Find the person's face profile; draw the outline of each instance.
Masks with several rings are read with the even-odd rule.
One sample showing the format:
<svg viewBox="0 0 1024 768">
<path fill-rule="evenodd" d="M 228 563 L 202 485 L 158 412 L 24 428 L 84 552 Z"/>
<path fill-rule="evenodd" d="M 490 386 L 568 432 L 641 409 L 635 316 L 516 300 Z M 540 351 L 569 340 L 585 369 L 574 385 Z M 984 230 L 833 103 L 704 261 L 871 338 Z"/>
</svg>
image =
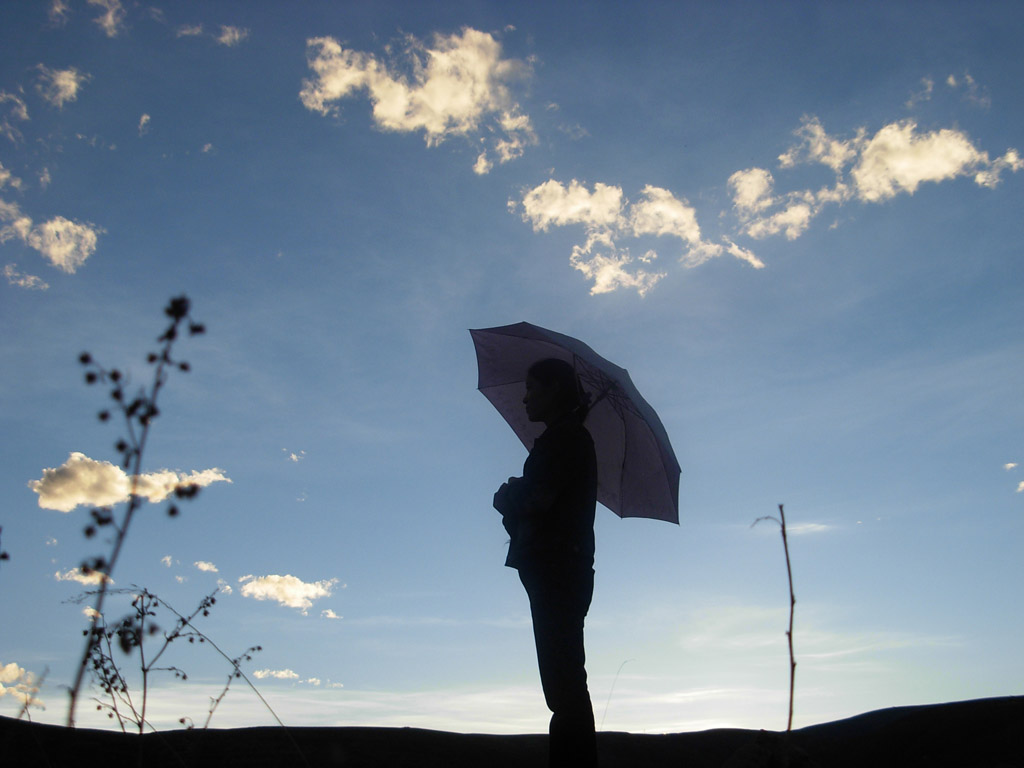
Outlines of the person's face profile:
<svg viewBox="0 0 1024 768">
<path fill-rule="evenodd" d="M 554 416 L 557 402 L 558 389 L 556 385 L 545 385 L 533 376 L 526 376 L 526 393 L 523 400 L 527 415 L 531 422 L 545 421 Z"/>
</svg>

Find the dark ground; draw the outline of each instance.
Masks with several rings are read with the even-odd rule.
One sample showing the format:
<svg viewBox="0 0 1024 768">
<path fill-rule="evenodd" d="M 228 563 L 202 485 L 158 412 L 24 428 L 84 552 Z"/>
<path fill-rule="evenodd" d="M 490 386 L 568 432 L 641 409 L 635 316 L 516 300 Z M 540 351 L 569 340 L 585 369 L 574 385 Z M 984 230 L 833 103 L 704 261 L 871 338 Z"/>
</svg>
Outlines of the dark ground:
<svg viewBox="0 0 1024 768">
<path fill-rule="evenodd" d="M 409 768 L 543 768 L 546 764 L 546 735 L 499 736 L 462 734 L 406 728 L 258 728 L 167 731 L 136 736 L 104 731 L 36 724 L 0 717 L 0 763 L 11 768 L 87 768 L 92 765 L 207 768 L 283 766 L 322 768 L 327 766 Z M 787 747 L 784 733 L 730 729 L 663 735 L 606 732 L 597 735 L 601 768 L 766 768 L 778 766 L 836 768 L 1024 768 L 1024 695 L 944 704 L 894 708 L 793 731 Z"/>
</svg>

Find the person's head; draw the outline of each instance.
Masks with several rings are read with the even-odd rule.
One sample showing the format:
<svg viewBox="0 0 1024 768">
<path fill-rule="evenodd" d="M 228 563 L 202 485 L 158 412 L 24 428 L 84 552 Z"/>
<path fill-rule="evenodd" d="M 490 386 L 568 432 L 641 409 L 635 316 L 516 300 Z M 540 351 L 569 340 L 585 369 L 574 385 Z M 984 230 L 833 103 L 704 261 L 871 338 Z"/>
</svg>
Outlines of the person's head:
<svg viewBox="0 0 1024 768">
<path fill-rule="evenodd" d="M 536 422 L 541 421 L 548 424 L 570 413 L 582 411 L 583 398 L 573 366 L 562 359 L 548 358 L 534 363 L 528 370 L 526 380 L 526 393 L 523 400 L 529 420 Z"/>
</svg>

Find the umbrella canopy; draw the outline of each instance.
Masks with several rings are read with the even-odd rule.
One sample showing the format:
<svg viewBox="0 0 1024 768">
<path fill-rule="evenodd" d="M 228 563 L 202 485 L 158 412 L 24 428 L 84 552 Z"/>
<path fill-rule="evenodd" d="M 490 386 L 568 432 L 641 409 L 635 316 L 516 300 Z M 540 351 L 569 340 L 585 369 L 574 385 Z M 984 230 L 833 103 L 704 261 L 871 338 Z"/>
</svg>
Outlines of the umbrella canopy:
<svg viewBox="0 0 1024 768">
<path fill-rule="evenodd" d="M 591 397 L 591 408 L 584 423 L 594 440 L 598 467 L 598 501 L 621 517 L 643 517 L 678 523 L 678 491 L 680 468 L 665 430 L 658 416 L 638 392 L 627 371 L 606 360 L 577 339 L 521 321 L 516 324 L 470 331 L 475 345 L 479 371 L 478 388 L 496 408 L 528 449 L 545 428 L 544 424 L 529 422 L 523 405 L 526 371 L 533 363 L 546 358 L 562 359 L 573 365 L 581 386 Z"/>
</svg>

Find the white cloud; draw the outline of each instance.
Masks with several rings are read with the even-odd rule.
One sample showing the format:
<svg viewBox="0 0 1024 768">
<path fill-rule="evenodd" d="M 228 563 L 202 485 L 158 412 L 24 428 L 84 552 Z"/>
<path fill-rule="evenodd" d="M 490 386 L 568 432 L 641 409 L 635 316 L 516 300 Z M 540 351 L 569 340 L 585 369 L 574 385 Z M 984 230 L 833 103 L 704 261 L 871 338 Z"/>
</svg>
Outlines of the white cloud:
<svg viewBox="0 0 1024 768">
<path fill-rule="evenodd" d="M 217 42 L 228 47 L 233 47 L 238 45 L 249 37 L 249 30 L 242 28 L 231 26 L 226 26 L 222 25 L 220 34 L 217 38 Z"/>
<path fill-rule="evenodd" d="M 1009 462 L 1003 465 L 1004 470 L 1010 471 L 1018 467 L 1018 463 L 1014 462 Z"/>
<path fill-rule="evenodd" d="M 599 241 L 591 237 L 584 246 L 575 245 L 569 263 L 589 280 L 594 281 L 589 293 L 596 295 L 610 292 L 620 288 L 634 288 L 642 297 L 661 279 L 666 275 L 662 272 L 656 273 L 641 269 L 631 272 L 626 269 L 634 260 L 627 250 L 619 250 L 611 249 L 605 253 L 593 252 L 593 245 Z"/>
<path fill-rule="evenodd" d="M 864 129 L 860 129 L 852 140 L 843 141 L 827 135 L 818 117 L 803 117 L 801 125 L 794 133 L 801 141 L 778 157 L 780 168 L 789 168 L 804 162 L 816 162 L 828 166 L 838 174 L 856 155 L 858 146 L 863 142 Z"/>
<path fill-rule="evenodd" d="M 35 676 L 15 663 L 11 662 L 7 664 L 0 663 L 0 698 L 9 695 L 23 704 L 44 708 L 43 703 L 36 695 L 39 691 L 39 682 Z"/>
<path fill-rule="evenodd" d="M 486 152 L 482 152 L 477 158 L 476 162 L 474 163 L 473 170 L 477 175 L 487 175 L 493 167 L 493 163 L 488 158 Z"/>
<path fill-rule="evenodd" d="M 166 567 L 171 568 L 173 563 L 173 559 L 171 555 L 167 555 L 162 557 L 160 562 Z"/>
<path fill-rule="evenodd" d="M 11 105 L 6 108 L 6 114 L 0 117 L 0 134 L 17 144 L 22 138 L 22 133 L 8 120 L 9 116 L 18 121 L 28 121 L 29 117 L 26 104 L 21 97 L 4 91 L 0 91 L 0 105 Z"/>
<path fill-rule="evenodd" d="M 745 230 L 747 234 L 756 239 L 785 232 L 787 239 L 793 240 L 800 236 L 808 227 L 816 212 L 806 201 L 793 201 L 786 208 L 767 217 L 754 220 Z"/>
<path fill-rule="evenodd" d="M 1024 161 L 1015 149 L 1009 149 L 1004 155 L 996 159 L 989 167 L 978 171 L 975 175 L 974 180 L 980 186 L 993 188 L 999 184 L 1002 171 L 1009 170 L 1015 172 L 1024 168 Z"/>
<path fill-rule="evenodd" d="M 832 529 L 832 526 L 818 523 L 797 523 L 799 524 L 787 525 L 786 529 L 788 534 L 797 535 L 802 535 L 818 533 L 823 533 Z"/>
<path fill-rule="evenodd" d="M 253 671 L 254 678 L 260 679 L 272 678 L 288 680 L 286 679 L 298 679 L 299 675 L 290 669 L 273 670 L 269 669 L 262 669 Z"/>
<path fill-rule="evenodd" d="M 312 685 L 316 687 L 321 686 L 322 682 L 321 678 L 311 677 L 302 682 Z"/>
<path fill-rule="evenodd" d="M 338 620 L 344 618 L 337 614 L 331 609 L 324 609 L 321 613 L 322 618 Z"/>
<path fill-rule="evenodd" d="M 247 577 L 241 591 L 243 596 L 261 600 L 273 600 L 285 606 L 299 609 L 304 616 L 314 600 L 331 596 L 333 588 L 338 580 L 332 579 L 306 583 L 291 575 L 267 575 L 259 577 Z"/>
<path fill-rule="evenodd" d="M 948 180 L 968 173 L 977 167 L 989 165 L 987 154 L 976 149 L 967 136 L 958 130 L 946 129 L 925 133 L 918 133 L 914 121 L 903 121 L 885 126 L 863 146 L 857 165 L 851 173 L 858 195 L 862 200 L 876 202 L 890 198 L 901 192 L 913 194 L 921 183 Z"/>
<path fill-rule="evenodd" d="M 288 455 L 288 460 L 294 463 L 298 463 L 305 458 L 306 454 L 305 450 L 301 450 L 297 452 L 289 451 L 286 447 L 281 450 Z"/>
<path fill-rule="evenodd" d="M 203 35 L 203 24 L 196 24 L 194 25 L 183 25 L 178 27 L 176 31 L 176 37 L 191 37 Z"/>
<path fill-rule="evenodd" d="M 89 586 L 93 586 L 98 585 L 106 581 L 111 584 L 114 583 L 109 577 L 97 570 L 93 570 L 86 574 L 79 567 L 62 572 L 58 571 L 53 575 L 57 581 L 74 581 Z"/>
<path fill-rule="evenodd" d="M 773 201 L 772 192 L 774 181 L 770 172 L 759 167 L 734 172 L 728 179 L 728 185 L 732 192 L 734 205 L 739 210 L 745 213 L 755 213 L 772 205 Z"/>
<path fill-rule="evenodd" d="M 92 225 L 71 221 L 62 216 L 57 216 L 39 225 L 34 225 L 30 217 L 22 213 L 17 204 L 0 200 L 0 243 L 16 238 L 36 250 L 54 266 L 68 273 L 74 273 L 96 249 L 99 235 L 104 231 Z"/>
<path fill-rule="evenodd" d="M 51 23 L 62 27 L 67 21 L 70 15 L 70 8 L 66 0 L 52 0 L 48 12 L 48 16 Z"/>
<path fill-rule="evenodd" d="M 97 6 L 103 10 L 103 13 L 95 19 L 95 23 L 101 27 L 108 37 L 116 37 L 123 28 L 123 23 L 125 15 L 125 11 L 121 4 L 120 0 L 88 0 L 89 5 Z"/>
<path fill-rule="evenodd" d="M 763 269 L 765 265 L 753 252 L 738 245 L 727 238 L 724 238 L 725 246 L 727 252 L 737 258 L 746 262 L 756 269 Z"/>
<path fill-rule="evenodd" d="M 1023 481 L 1018 484 L 1018 486 L 1016 490 L 1017 493 L 1024 493 L 1024 481 Z"/>
<path fill-rule="evenodd" d="M 332 37 L 311 38 L 307 42 L 307 59 L 314 76 L 303 81 L 300 99 L 307 109 L 324 115 L 337 114 L 339 101 L 365 90 L 371 102 L 374 123 L 383 130 L 401 132 L 424 132 L 427 146 L 435 146 L 453 136 L 467 136 L 479 132 L 486 120 L 492 139 L 492 148 L 501 164 L 521 156 L 524 147 L 536 141 L 529 119 L 512 99 L 508 83 L 527 69 L 522 62 L 502 58 L 501 44 L 492 35 L 466 27 L 460 34 L 436 35 L 429 46 L 411 36 L 406 38 L 403 51 L 409 63 L 409 75 L 400 72 L 395 62 L 381 59 L 369 53 L 346 49 Z M 477 157 L 474 169 L 479 175 L 488 171 L 492 163 L 485 154 Z"/>
<path fill-rule="evenodd" d="M 141 115 L 138 126 L 138 133 L 140 137 L 144 135 L 149 132 L 149 125 L 151 121 L 151 116 L 145 113 Z"/>
<path fill-rule="evenodd" d="M 1024 160 L 1014 148 L 992 161 L 986 152 L 977 149 L 965 132 L 951 129 L 921 132 L 913 120 L 897 121 L 884 126 L 870 138 L 865 128 L 858 129 L 851 138 L 843 139 L 829 135 L 817 117 L 804 117 L 796 134 L 799 141 L 778 158 L 780 168 L 787 169 L 803 163 L 822 164 L 836 174 L 835 184 L 817 190 L 805 189 L 779 194 L 775 192 L 775 179 L 767 169 L 753 168 L 734 172 L 728 182 L 741 232 L 757 239 L 783 233 L 790 241 L 800 237 L 828 205 L 841 205 L 851 200 L 881 203 L 901 193 L 912 194 L 925 182 L 938 182 L 971 175 L 978 186 L 995 187 L 1000 183 L 1002 172 L 1024 170 Z"/>
<path fill-rule="evenodd" d="M 217 582 L 219 588 L 222 593 L 226 594 L 232 594 L 233 590 L 229 583 L 222 579 L 218 579 Z"/>
<path fill-rule="evenodd" d="M 701 233 L 696 218 L 696 211 L 684 200 L 677 199 L 669 190 L 648 185 L 641 191 L 641 199 L 632 205 L 630 223 L 634 235 L 674 236 L 691 245 L 698 245 L 701 241 Z"/>
<path fill-rule="evenodd" d="M 72 221 L 62 216 L 58 216 L 32 228 L 25 239 L 28 245 L 39 252 L 54 266 L 72 275 L 89 257 L 97 249 L 98 235 L 104 231 L 91 225 Z"/>
<path fill-rule="evenodd" d="M 217 566 L 211 562 L 205 561 L 195 561 L 194 566 L 201 571 L 206 572 L 210 572 L 215 573 L 219 572 Z"/>
<path fill-rule="evenodd" d="M 94 621 L 102 615 L 92 606 L 87 606 L 82 609 L 82 613 L 88 620 Z"/>
<path fill-rule="evenodd" d="M 29 482 L 29 487 L 39 495 L 39 507 L 68 513 L 79 505 L 105 507 L 126 501 L 132 491 L 132 480 L 124 470 L 108 462 L 95 461 L 78 452 L 73 452 L 61 467 L 44 469 L 42 478 Z M 136 477 L 135 493 L 155 503 L 164 500 L 179 487 L 191 485 L 207 486 L 215 482 L 232 482 L 220 469 L 212 468 L 187 474 L 165 470 Z"/>
<path fill-rule="evenodd" d="M 677 237 L 684 246 L 679 260 L 685 267 L 692 268 L 724 253 L 728 253 L 756 267 L 764 266 L 751 251 L 741 248 L 725 237 L 722 244 L 703 240 L 695 209 L 684 199 L 678 198 L 669 190 L 651 185 L 642 188 L 638 201 L 630 203 L 625 199 L 621 187 L 596 182 L 592 191 L 575 179 L 567 185 L 551 179 L 524 193 L 522 200 L 522 218 L 537 231 L 546 231 L 553 226 L 583 225 L 586 233 L 586 241 L 573 247 L 570 264 L 592 282 L 591 294 L 607 293 L 620 288 L 632 288 L 644 296 L 666 273 L 636 267 L 629 248 L 622 245 L 624 239 L 650 237 Z M 642 264 L 651 264 L 659 257 L 656 251 L 647 249 L 639 259 Z M 510 201 L 510 210 L 515 211 L 518 206 Z"/>
<path fill-rule="evenodd" d="M 21 180 L 16 177 L 7 169 L 3 165 L 0 161 L 0 189 L 9 184 L 15 188 L 21 187 Z"/>
<path fill-rule="evenodd" d="M 965 88 L 964 99 L 969 102 L 975 105 L 983 108 L 987 108 L 991 106 L 991 99 L 986 90 L 978 85 L 974 79 L 969 73 L 965 73 L 962 78 L 958 78 L 952 74 L 947 77 L 946 82 L 951 89 L 956 89 Z"/>
<path fill-rule="evenodd" d="M 528 191 L 522 198 L 523 219 L 533 226 L 534 231 L 546 231 L 551 226 L 563 226 L 573 224 L 583 224 L 588 227 L 612 228 L 619 225 L 623 206 L 623 192 L 621 188 L 596 182 L 593 193 L 575 179 L 566 186 L 552 179 Z"/>
<path fill-rule="evenodd" d="M 929 76 L 921 79 L 921 88 L 919 91 L 912 93 L 905 105 L 909 110 L 919 103 L 930 100 L 934 89 L 934 82 Z"/>
<path fill-rule="evenodd" d="M 8 264 L 3 268 L 3 273 L 10 285 L 30 290 L 47 290 L 50 286 L 39 277 L 19 272 L 16 264 Z"/>
<path fill-rule="evenodd" d="M 43 98 L 53 106 L 61 109 L 66 102 L 76 101 L 80 87 L 90 79 L 90 75 L 80 72 L 73 67 L 63 70 L 53 70 L 41 64 L 37 66 L 40 72 L 40 82 L 37 86 Z"/>
</svg>

